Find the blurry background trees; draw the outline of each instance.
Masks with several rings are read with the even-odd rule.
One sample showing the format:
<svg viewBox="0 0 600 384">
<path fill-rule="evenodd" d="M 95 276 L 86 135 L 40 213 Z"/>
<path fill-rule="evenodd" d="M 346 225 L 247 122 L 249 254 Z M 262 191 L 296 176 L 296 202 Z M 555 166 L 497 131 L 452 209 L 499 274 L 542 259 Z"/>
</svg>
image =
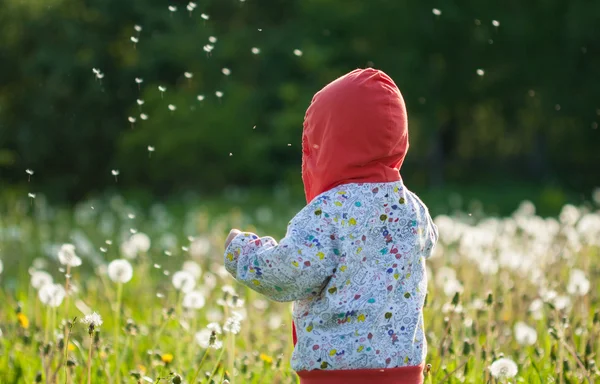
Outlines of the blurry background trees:
<svg viewBox="0 0 600 384">
<path fill-rule="evenodd" d="M 585 0 L 554 0 L 498 2 L 475 0 L 464 1 L 336 0 L 204 0 L 190 7 L 187 2 L 148 0 L 27 0 L 0 1 L 0 187 L 26 185 L 29 190 L 46 193 L 54 199 L 73 201 L 116 185 L 110 170 L 119 168 L 118 188 L 143 190 L 161 198 L 187 189 L 216 194 L 226 186 L 261 187 L 284 184 L 300 188 L 301 131 L 304 114 L 313 94 L 328 82 L 357 67 L 373 66 L 390 74 L 402 90 L 409 112 L 411 149 L 401 174 L 414 189 L 438 188 L 450 185 L 511 185 L 525 183 L 587 192 L 600 183 L 600 2 Z M 26 167 L 37 172 L 28 186 Z M 105 75 L 99 80 L 92 68 Z"/>
</svg>

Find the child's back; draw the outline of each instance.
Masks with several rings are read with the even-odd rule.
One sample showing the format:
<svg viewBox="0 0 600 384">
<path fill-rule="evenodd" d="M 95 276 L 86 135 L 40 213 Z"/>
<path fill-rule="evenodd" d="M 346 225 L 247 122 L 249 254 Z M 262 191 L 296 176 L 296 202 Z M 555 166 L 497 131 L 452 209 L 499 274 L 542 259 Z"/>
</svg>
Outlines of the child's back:
<svg viewBox="0 0 600 384">
<path fill-rule="evenodd" d="M 303 178 L 308 204 L 290 223 L 286 237 L 279 243 L 269 237 L 260 238 L 252 233 L 241 233 L 232 240 L 226 251 L 226 268 L 241 282 L 275 300 L 294 301 L 295 348 L 291 363 L 304 383 L 360 382 L 369 379 L 384 383 L 418 383 L 422 381 L 422 368 L 426 350 L 422 313 L 427 284 L 424 261 L 430 254 L 437 239 L 437 231 L 423 203 L 402 185 L 399 170 L 408 148 L 408 135 L 404 102 L 395 84 L 382 72 L 369 69 L 355 71 L 331 83 L 315 96 L 305 118 L 303 141 Z"/>
</svg>

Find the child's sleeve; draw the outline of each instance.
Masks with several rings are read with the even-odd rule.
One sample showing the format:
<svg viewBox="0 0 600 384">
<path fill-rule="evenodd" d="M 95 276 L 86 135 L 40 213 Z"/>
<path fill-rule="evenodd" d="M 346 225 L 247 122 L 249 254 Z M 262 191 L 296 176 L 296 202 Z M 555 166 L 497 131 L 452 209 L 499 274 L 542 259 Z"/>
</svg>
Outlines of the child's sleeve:
<svg viewBox="0 0 600 384">
<path fill-rule="evenodd" d="M 238 281 L 256 291 L 276 301 L 292 301 L 304 299 L 318 295 L 337 266 L 337 259 L 328 228 L 323 218 L 324 213 L 317 202 L 306 207 L 291 220 L 288 226 L 286 235 L 279 243 L 271 237 L 260 237 L 253 233 L 245 232 L 238 234 L 230 243 L 225 251 L 225 267 Z"/>
<path fill-rule="evenodd" d="M 422 204 L 421 209 L 421 220 L 423 227 L 422 235 L 423 237 L 423 256 L 428 259 L 432 254 L 436 244 L 438 240 L 438 229 L 433 221 L 429 212 L 426 206 Z"/>
</svg>

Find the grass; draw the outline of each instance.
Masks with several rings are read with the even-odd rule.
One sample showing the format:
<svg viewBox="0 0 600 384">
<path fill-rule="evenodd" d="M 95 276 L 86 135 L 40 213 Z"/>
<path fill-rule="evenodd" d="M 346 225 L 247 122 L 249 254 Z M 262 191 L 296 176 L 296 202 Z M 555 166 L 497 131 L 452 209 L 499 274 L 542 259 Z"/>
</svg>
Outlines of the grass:
<svg viewBox="0 0 600 384">
<path fill-rule="evenodd" d="M 138 209 L 123 198 L 89 201 L 70 209 L 50 207 L 41 199 L 5 199 L 0 218 L 0 256 L 5 270 L 0 274 L 0 383 L 145 383 L 209 382 L 254 383 L 294 383 L 297 379 L 288 362 L 292 351 L 289 304 L 270 302 L 232 280 L 222 268 L 222 244 L 229 227 L 239 227 L 280 236 L 297 207 L 286 193 L 268 201 L 252 195 L 227 197 L 240 208 L 224 209 L 225 204 L 207 201 L 184 210 L 184 205 L 156 206 L 147 210 Z M 593 383 L 599 376 L 600 320 L 599 262 L 600 214 L 588 208 L 565 208 L 560 220 L 543 219 L 527 212 L 526 206 L 509 219 L 488 218 L 481 211 L 437 219 L 442 237 L 435 256 L 427 262 L 431 279 L 424 315 L 429 346 L 427 383 L 498 383 L 507 381 L 522 383 Z M 50 272 L 56 284 L 66 286 L 65 271 L 56 259 L 57 247 L 64 243 L 73 243 L 84 264 L 70 269 L 69 285 L 76 289 L 55 308 L 44 305 L 29 280 L 34 268 Z M 149 251 L 139 251 L 131 261 L 134 278 L 121 285 L 112 281 L 105 267 L 112 260 L 124 257 L 120 246 L 132 236 L 131 229 L 148 235 L 152 242 Z M 173 288 L 172 275 L 191 259 L 203 269 L 195 288 L 206 298 L 203 307 L 191 310 L 182 306 L 184 294 Z M 491 376 L 489 366 L 502 357 L 510 358 L 519 366 L 516 377 L 505 380 Z M 237 313 L 241 314 L 240 331 L 209 334 L 217 322 L 220 328 Z M 537 340 L 530 346 L 514 328 L 519 321 L 534 330 Z M 103 317 L 103 324 L 92 329 L 80 319 L 94 310 Z M 204 343 L 198 343 L 197 332 L 204 334 Z M 592 283 L 585 293 L 584 279 Z"/>
</svg>

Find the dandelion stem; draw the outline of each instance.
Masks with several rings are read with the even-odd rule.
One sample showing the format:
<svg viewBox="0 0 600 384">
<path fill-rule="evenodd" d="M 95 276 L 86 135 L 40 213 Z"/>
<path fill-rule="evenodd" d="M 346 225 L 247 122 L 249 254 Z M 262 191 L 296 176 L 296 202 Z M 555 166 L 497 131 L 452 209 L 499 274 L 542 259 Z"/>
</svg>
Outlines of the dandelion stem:
<svg viewBox="0 0 600 384">
<path fill-rule="evenodd" d="M 123 283 L 118 283 L 117 290 L 117 301 L 115 311 L 115 318 L 114 333 L 113 348 L 115 356 L 115 367 L 116 371 L 115 375 L 117 384 L 119 381 L 119 376 L 120 370 L 118 365 L 119 359 L 118 355 L 119 355 L 118 343 L 119 335 L 120 321 L 121 303 L 123 287 Z"/>
<path fill-rule="evenodd" d="M 49 337 L 50 319 L 50 314 L 51 308 L 48 306 L 46 310 L 45 323 L 44 344 L 47 344 L 48 342 Z"/>
<path fill-rule="evenodd" d="M 197 382 L 197 378 L 200 372 L 202 366 L 208 354 L 209 350 L 210 349 L 206 349 L 204 354 L 203 354 L 202 358 L 199 363 L 198 367 L 195 373 L 191 382 L 192 384 Z"/>
<path fill-rule="evenodd" d="M 215 364 L 215 366 L 213 370 L 207 380 L 207 384 L 211 382 L 211 380 L 216 373 L 218 369 L 220 366 L 220 362 L 224 353 L 225 349 L 223 346 Z"/>
<path fill-rule="evenodd" d="M 91 370 L 92 364 L 91 364 L 93 345 L 94 341 L 93 340 L 93 334 L 94 333 L 90 332 L 89 349 L 88 353 L 87 368 L 87 384 L 91 384 Z"/>
</svg>

